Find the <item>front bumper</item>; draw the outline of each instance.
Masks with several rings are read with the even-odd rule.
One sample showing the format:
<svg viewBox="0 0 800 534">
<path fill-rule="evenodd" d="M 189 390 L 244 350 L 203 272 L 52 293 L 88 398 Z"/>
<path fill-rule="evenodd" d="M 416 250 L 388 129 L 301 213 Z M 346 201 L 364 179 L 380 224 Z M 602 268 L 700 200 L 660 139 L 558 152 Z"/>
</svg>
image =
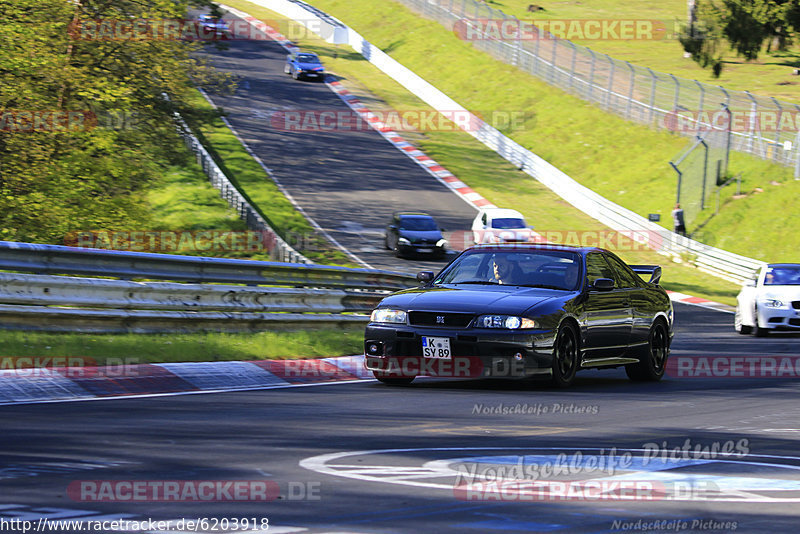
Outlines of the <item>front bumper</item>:
<svg viewBox="0 0 800 534">
<path fill-rule="evenodd" d="M 446 254 L 446 249 L 442 247 L 438 247 L 434 244 L 413 244 L 407 245 L 398 243 L 397 247 L 400 253 L 405 255 L 434 256 L 440 256 Z"/>
<path fill-rule="evenodd" d="M 790 307 L 771 308 L 764 306 L 759 306 L 757 311 L 758 315 L 758 322 L 760 327 L 768 329 L 783 330 L 791 331 L 800 330 L 800 310 L 796 310 Z"/>
<path fill-rule="evenodd" d="M 299 70 L 297 71 L 298 77 L 315 78 L 319 78 L 324 77 L 325 73 L 320 71 L 309 71 Z"/>
<path fill-rule="evenodd" d="M 365 368 L 390 376 L 428 376 L 462 378 L 485 378 L 489 377 L 516 378 L 535 376 L 550 376 L 552 367 L 552 354 L 555 331 L 534 330 L 528 331 L 503 331 L 488 329 L 451 329 L 402 325 L 378 325 L 370 323 L 365 330 Z M 447 359 L 422 357 L 422 336 L 450 338 L 452 357 Z"/>
</svg>

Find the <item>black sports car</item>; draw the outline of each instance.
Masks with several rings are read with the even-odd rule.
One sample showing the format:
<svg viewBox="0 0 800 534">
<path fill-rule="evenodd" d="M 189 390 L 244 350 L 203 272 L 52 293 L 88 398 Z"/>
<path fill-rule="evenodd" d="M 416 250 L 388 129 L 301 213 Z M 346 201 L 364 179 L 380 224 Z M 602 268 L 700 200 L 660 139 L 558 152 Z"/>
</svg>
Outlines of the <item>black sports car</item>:
<svg viewBox="0 0 800 534">
<path fill-rule="evenodd" d="M 597 248 L 580 248 L 557 245 L 481 245 L 465 250 L 437 275 L 427 270 L 416 275 L 424 287 L 401 291 L 383 299 L 373 312 L 365 333 L 365 365 L 382 383 L 407 384 L 419 375 L 458 377 L 509 377 L 550 376 L 555 384 L 564 388 L 572 383 L 578 370 L 589 368 L 601 369 L 624 366 L 630 379 L 656 381 L 663 376 L 673 334 L 673 307 L 665 291 L 658 284 L 662 269 L 657 266 L 628 266 L 611 252 Z M 649 274 L 649 281 L 644 281 L 638 274 Z"/>
</svg>

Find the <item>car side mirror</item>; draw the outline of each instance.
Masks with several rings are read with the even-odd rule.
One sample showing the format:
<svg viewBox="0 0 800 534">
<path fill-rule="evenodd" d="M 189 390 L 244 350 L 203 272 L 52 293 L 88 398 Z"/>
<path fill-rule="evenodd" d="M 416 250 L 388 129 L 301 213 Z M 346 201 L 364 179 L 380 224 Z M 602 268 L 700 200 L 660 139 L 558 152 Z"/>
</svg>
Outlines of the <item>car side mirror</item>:
<svg viewBox="0 0 800 534">
<path fill-rule="evenodd" d="M 392 230 L 396 230 L 397 228 L 397 226 L 395 225 L 389 225 L 388 228 Z"/>
<path fill-rule="evenodd" d="M 431 271 L 422 271 L 417 273 L 416 278 L 420 283 L 427 284 L 432 281 L 434 277 L 434 273 Z"/>
<path fill-rule="evenodd" d="M 599 278 L 594 281 L 591 287 L 591 289 L 599 291 L 608 291 L 614 289 L 615 283 L 613 279 L 607 278 Z"/>
</svg>

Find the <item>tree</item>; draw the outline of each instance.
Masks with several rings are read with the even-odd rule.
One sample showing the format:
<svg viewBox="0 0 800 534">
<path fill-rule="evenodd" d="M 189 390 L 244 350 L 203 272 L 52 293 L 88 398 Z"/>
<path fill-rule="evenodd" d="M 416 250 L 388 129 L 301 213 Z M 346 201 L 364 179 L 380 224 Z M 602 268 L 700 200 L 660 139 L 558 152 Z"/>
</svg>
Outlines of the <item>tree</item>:
<svg viewBox="0 0 800 534">
<path fill-rule="evenodd" d="M 768 54 L 773 48 L 784 51 L 792 41 L 796 32 L 800 27 L 800 0 L 794 0 L 703 0 L 697 0 L 697 22 L 695 26 L 689 25 L 680 40 L 685 50 L 702 66 L 721 70 L 721 54 L 719 50 L 723 40 L 740 56 L 748 60 L 756 60 L 766 42 Z"/>
<path fill-rule="evenodd" d="M 143 2 L 128 0 L 0 0 L 0 21 L 4 22 L 0 39 L 0 239 L 60 242 L 69 231 L 85 229 L 139 227 L 148 223 L 148 215 L 141 199 L 142 192 L 167 164 L 181 157 L 174 112 L 189 109 L 188 99 L 195 84 L 224 84 L 228 80 L 192 54 L 202 46 L 195 42 L 152 38 L 125 40 L 120 33 L 104 38 L 74 32 L 92 22 L 120 29 L 127 21 L 142 20 L 155 23 L 186 18 L 188 0 L 150 0 Z"/>
</svg>

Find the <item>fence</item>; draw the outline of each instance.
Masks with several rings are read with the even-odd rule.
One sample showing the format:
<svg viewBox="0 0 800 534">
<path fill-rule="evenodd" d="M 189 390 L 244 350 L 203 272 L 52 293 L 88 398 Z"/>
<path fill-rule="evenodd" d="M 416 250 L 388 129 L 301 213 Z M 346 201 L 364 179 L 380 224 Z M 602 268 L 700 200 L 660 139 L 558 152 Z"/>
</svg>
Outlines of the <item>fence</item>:
<svg viewBox="0 0 800 534">
<path fill-rule="evenodd" d="M 687 229 L 691 232 L 691 227 L 696 221 L 702 210 L 706 208 L 715 193 L 719 196 L 718 181 L 722 171 L 722 158 L 718 150 L 712 149 L 707 139 L 698 136 L 689 148 L 685 150 L 670 164 L 677 173 L 677 180 L 676 203 L 680 203 L 684 211 L 684 216 Z"/>
<path fill-rule="evenodd" d="M 513 27 L 520 28 L 520 21 L 484 3 L 473 0 L 398 0 L 422 15 L 460 33 L 470 32 L 472 45 L 561 89 L 576 95 L 626 119 L 693 137 L 705 130 L 726 130 L 728 120 L 732 120 L 734 125 L 729 145 L 713 146 L 748 153 L 779 164 L 795 168 L 795 177 L 800 177 L 800 127 L 796 124 L 800 115 L 800 106 L 754 95 L 747 91 L 735 91 L 654 71 L 648 68 L 636 66 L 557 37 L 546 31 L 539 31 L 535 38 L 501 39 L 484 31 L 486 21 L 507 21 Z M 723 138 L 714 135 L 708 142 L 714 143 Z M 675 53 L 682 54 L 682 49 L 676 42 Z"/>
<path fill-rule="evenodd" d="M 0 274 L 0 326 L 6 328 L 57 331 L 110 332 L 164 332 L 204 330 L 233 331 L 277 330 L 322 327 L 337 328 L 366 324 L 366 315 L 388 292 L 418 285 L 414 277 L 394 272 L 297 264 L 88 249 L 0 241 L 0 270 L 13 271 Z M 106 276 L 107 278 L 80 278 L 66 275 Z"/>
</svg>

